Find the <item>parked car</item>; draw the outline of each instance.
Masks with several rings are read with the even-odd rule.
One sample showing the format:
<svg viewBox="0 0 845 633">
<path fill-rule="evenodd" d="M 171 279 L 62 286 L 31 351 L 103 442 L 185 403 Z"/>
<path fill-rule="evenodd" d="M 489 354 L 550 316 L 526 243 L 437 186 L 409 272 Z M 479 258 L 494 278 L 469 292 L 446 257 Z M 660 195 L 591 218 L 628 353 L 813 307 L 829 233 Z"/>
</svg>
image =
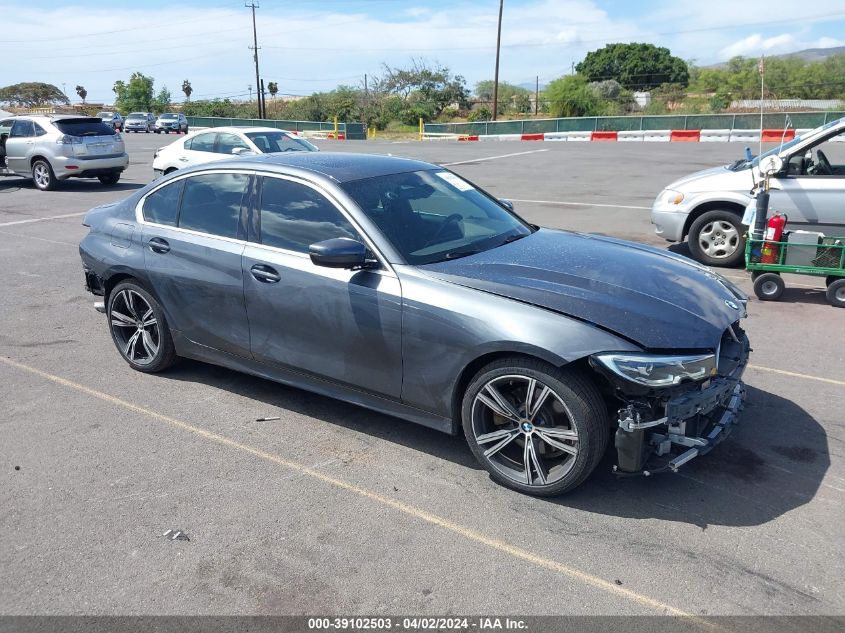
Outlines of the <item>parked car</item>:
<svg viewBox="0 0 845 633">
<path fill-rule="evenodd" d="M 70 178 L 98 178 L 103 184 L 110 185 L 116 184 L 129 162 L 122 138 L 113 127 L 98 118 L 73 115 L 27 115 L 13 117 L 0 122 L 0 175 L 13 175 L 30 177 L 39 190 L 53 190 L 60 181 Z"/>
<path fill-rule="evenodd" d="M 125 132 L 142 132 L 149 133 L 155 129 L 155 125 L 156 119 L 155 115 L 149 112 L 135 112 L 128 114 L 124 122 L 124 128 Z"/>
<path fill-rule="evenodd" d="M 218 127 L 194 132 L 185 138 L 157 150 L 154 155 L 153 168 L 157 177 L 185 167 L 230 158 L 234 155 L 245 155 L 267 153 L 279 153 L 295 151 L 320 151 L 316 146 L 286 130 L 262 127 Z"/>
<path fill-rule="evenodd" d="M 799 229 L 816 231 L 840 236 L 845 234 L 845 142 L 845 117 L 826 124 L 779 146 L 751 160 L 741 158 L 731 164 L 700 171 L 672 183 L 658 195 L 652 207 L 651 218 L 657 234 L 672 242 L 688 241 L 689 249 L 694 259 L 711 266 L 735 266 L 743 261 L 746 230 L 741 223 L 744 209 L 752 200 L 751 191 L 755 183 L 757 165 L 762 157 L 777 155 L 783 160 L 783 170 L 773 176 L 770 182 L 770 210 L 788 215 L 787 230 Z"/>
<path fill-rule="evenodd" d="M 120 113 L 104 111 L 95 115 L 105 123 L 112 126 L 114 130 L 122 131 L 124 126 L 124 120 Z"/>
<path fill-rule="evenodd" d="M 177 133 L 182 132 L 186 133 L 190 130 L 185 115 L 178 113 L 163 113 L 155 120 L 155 129 L 156 133 L 169 133 L 172 131 Z"/>
<path fill-rule="evenodd" d="M 476 458 L 498 482 L 529 494 L 555 495 L 578 486 L 597 465 L 614 433 L 619 470 L 635 473 L 651 468 L 645 458 L 657 456 L 657 469 L 674 469 L 711 448 L 732 430 L 744 393 L 740 379 L 748 357 L 748 340 L 740 326 L 747 298 L 727 280 L 685 258 L 653 248 L 604 237 L 537 228 L 520 218 L 510 208 L 454 173 L 435 165 L 397 157 L 339 153 L 294 152 L 238 159 L 182 170 L 148 185 L 124 201 L 91 210 L 83 221 L 90 229 L 80 246 L 87 289 L 104 298 L 100 305 L 118 351 L 131 368 L 147 373 L 166 370 L 181 356 L 214 363 L 337 398 L 451 433 L 464 433 Z"/>
</svg>

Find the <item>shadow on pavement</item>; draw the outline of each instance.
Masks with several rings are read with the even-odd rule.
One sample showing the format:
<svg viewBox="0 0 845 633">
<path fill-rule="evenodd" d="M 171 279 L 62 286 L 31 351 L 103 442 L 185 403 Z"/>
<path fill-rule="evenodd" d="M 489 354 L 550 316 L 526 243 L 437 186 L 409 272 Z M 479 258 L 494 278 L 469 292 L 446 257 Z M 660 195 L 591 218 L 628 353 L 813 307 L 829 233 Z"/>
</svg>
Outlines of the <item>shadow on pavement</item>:
<svg viewBox="0 0 845 633">
<path fill-rule="evenodd" d="M 830 465 L 830 459 L 826 432 L 816 420 L 791 400 L 748 386 L 746 406 L 741 415 L 739 427 L 722 443 L 706 455 L 691 461 L 676 474 L 668 473 L 650 477 L 618 478 L 612 474 L 613 451 L 609 450 L 601 464 L 586 482 L 570 494 L 550 501 L 560 505 L 595 513 L 639 519 L 658 519 L 692 524 L 705 529 L 708 525 L 751 526 L 764 524 L 812 501 Z"/>
<path fill-rule="evenodd" d="M 687 523 L 705 528 L 709 525 L 747 526 L 764 524 L 812 500 L 830 464 L 826 433 L 816 420 L 790 400 L 748 386 L 748 397 L 741 421 L 730 437 L 708 454 L 689 463 L 677 474 L 663 474 L 650 477 L 617 478 L 611 471 L 615 458 L 614 449 L 609 448 L 602 462 L 584 484 L 567 495 L 542 501 L 589 512 L 630 518 L 657 519 Z M 267 404 L 267 416 L 282 414 L 283 420 L 274 423 L 284 425 L 284 411 L 307 416 L 444 459 L 473 470 L 481 470 L 462 436 L 453 437 L 406 421 L 335 400 L 222 368 L 185 360 L 164 375 L 173 380 L 204 383 Z M 502 488 L 502 494 L 519 494 Z M 244 419 L 243 423 L 254 423 L 253 419 Z"/>
</svg>

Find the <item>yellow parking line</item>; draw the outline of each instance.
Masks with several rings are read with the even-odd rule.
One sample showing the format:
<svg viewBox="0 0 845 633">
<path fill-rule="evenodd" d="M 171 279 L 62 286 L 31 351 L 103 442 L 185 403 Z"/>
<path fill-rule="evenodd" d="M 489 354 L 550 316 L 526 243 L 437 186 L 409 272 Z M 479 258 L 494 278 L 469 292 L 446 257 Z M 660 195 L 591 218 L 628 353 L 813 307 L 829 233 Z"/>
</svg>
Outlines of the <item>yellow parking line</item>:
<svg viewBox="0 0 845 633">
<path fill-rule="evenodd" d="M 821 377 L 797 372 L 794 372 L 750 364 L 749 363 L 748 368 L 751 369 L 804 379 L 817 381 L 840 386 L 845 386 L 845 381 Z"/>
<path fill-rule="evenodd" d="M 5 357 L 0 356 L 0 362 L 10 367 L 23 371 L 114 405 L 144 415 L 225 446 L 250 454 L 258 458 L 355 494 L 456 534 L 468 540 L 540 567 L 581 582 L 592 587 L 627 599 L 638 604 L 668 615 L 685 616 L 705 628 L 723 630 L 718 626 L 665 603 L 608 581 L 484 534 L 463 525 L 417 507 L 388 497 L 318 471 L 299 463 L 242 443 L 214 432 L 96 390 L 75 382 Z"/>
</svg>

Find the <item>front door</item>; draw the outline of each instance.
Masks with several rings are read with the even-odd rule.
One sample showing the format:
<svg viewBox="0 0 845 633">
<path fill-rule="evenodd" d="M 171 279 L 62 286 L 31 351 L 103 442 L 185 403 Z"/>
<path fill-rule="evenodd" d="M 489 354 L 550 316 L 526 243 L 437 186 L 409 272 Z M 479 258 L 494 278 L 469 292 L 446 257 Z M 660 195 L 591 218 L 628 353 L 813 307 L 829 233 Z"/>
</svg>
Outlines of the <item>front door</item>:
<svg viewBox="0 0 845 633">
<path fill-rule="evenodd" d="M 275 177 L 264 177 L 259 200 L 255 210 L 256 241 L 247 245 L 243 258 L 244 294 L 250 326 L 251 348 L 256 359 L 397 399 L 401 396 L 402 374 L 401 341 L 401 290 L 398 278 L 386 268 L 360 271 L 330 269 L 313 265 L 308 254 L 309 244 L 336 237 L 362 239 L 342 211 L 315 187 L 302 182 Z"/>
<path fill-rule="evenodd" d="M 788 229 L 798 229 L 822 232 L 828 235 L 845 236 L 845 156 L 845 131 L 837 135 L 826 139 L 788 159 L 786 169 L 787 175 L 772 179 L 770 183 L 770 208 L 772 212 L 783 212 L 788 216 Z"/>
<path fill-rule="evenodd" d="M 170 321 L 170 327 L 194 343 L 249 358 L 249 332 L 243 294 L 243 280 L 241 259 L 245 244 L 241 214 L 251 176 L 240 173 L 215 172 L 211 174 L 193 176 L 171 182 L 148 195 L 143 202 L 143 239 L 147 276 Z"/>
<path fill-rule="evenodd" d="M 18 173 L 29 173 L 30 170 L 28 158 L 35 143 L 35 131 L 33 121 L 19 120 L 14 121 L 6 143 L 6 152 L 7 168 Z"/>
</svg>

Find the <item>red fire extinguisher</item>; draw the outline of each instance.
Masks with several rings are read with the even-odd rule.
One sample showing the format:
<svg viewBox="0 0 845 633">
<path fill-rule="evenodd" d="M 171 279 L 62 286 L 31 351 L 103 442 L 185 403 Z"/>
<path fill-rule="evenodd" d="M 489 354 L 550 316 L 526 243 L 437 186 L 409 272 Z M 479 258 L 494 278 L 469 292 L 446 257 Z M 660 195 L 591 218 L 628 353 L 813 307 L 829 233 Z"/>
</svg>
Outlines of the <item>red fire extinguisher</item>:
<svg viewBox="0 0 845 633">
<path fill-rule="evenodd" d="M 770 264 L 778 264 L 780 257 L 780 243 L 788 217 L 786 215 L 778 213 L 769 218 L 765 235 L 765 242 L 762 249 L 761 259 L 761 263 Z"/>
</svg>

